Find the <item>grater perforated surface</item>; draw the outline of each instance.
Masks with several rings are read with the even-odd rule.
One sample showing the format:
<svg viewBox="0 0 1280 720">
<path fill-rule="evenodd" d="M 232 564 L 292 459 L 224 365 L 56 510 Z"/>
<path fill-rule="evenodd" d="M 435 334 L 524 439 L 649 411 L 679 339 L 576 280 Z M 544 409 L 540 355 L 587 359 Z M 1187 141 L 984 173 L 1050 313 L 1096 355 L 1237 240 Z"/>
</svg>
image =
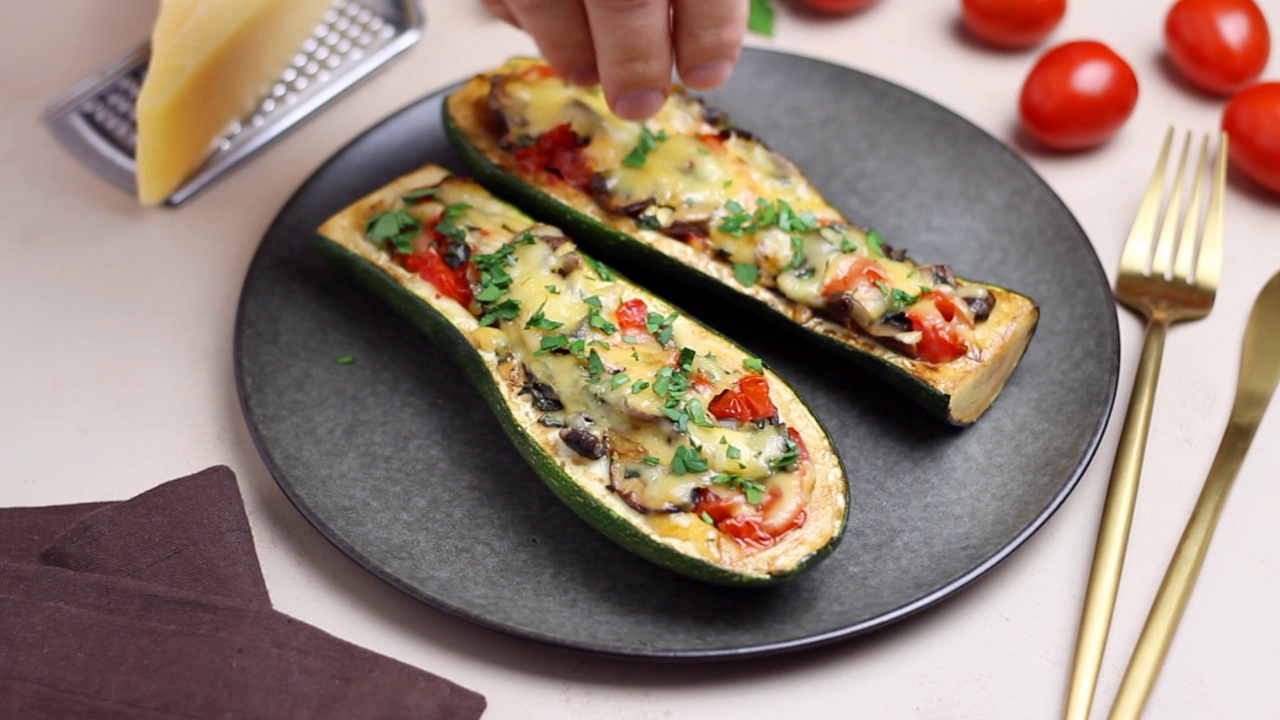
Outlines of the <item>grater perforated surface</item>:
<svg viewBox="0 0 1280 720">
<path fill-rule="evenodd" d="M 250 113 L 232 124 L 214 144 L 204 164 L 168 199 L 168 204 L 177 205 L 277 137 L 421 38 L 423 19 L 413 0 L 336 0 L 282 74 Z M 135 192 L 136 102 L 145 78 L 149 49 L 145 47 L 117 61 L 79 85 L 45 111 L 45 122 L 70 152 L 109 181 L 130 192 Z"/>
</svg>

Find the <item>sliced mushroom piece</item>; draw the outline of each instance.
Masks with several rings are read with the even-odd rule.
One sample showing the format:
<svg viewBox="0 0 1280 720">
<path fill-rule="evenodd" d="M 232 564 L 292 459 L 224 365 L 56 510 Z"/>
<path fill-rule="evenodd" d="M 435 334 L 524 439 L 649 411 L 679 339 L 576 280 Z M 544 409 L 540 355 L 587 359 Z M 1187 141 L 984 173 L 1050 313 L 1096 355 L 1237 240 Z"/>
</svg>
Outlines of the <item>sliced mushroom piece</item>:
<svg viewBox="0 0 1280 720">
<path fill-rule="evenodd" d="M 865 330 L 874 334 L 883 334 L 876 331 L 877 326 L 882 325 L 876 321 L 884 316 L 886 303 L 884 295 L 875 285 L 865 284 L 853 290 L 827 296 L 826 309 L 848 328 L 856 330 Z M 892 334 L 900 331 L 894 328 L 884 334 Z M 882 326 L 887 329 L 892 326 Z"/>
<path fill-rule="evenodd" d="M 554 388 L 548 384 L 539 381 L 537 377 L 526 367 L 524 367 L 525 380 L 519 393 L 521 395 L 530 394 L 532 407 L 545 412 L 558 412 L 564 409 L 563 403 Z"/>
<path fill-rule="evenodd" d="M 565 427 L 559 431 L 559 438 L 577 454 L 588 459 L 597 460 L 605 456 L 607 449 L 606 444 L 603 439 L 591 432 L 571 427 Z"/>
<path fill-rule="evenodd" d="M 957 285 L 955 276 L 951 267 L 947 265 L 926 265 L 918 267 L 912 272 L 911 279 L 919 285 L 930 286 L 948 285 L 953 286 Z"/>
<path fill-rule="evenodd" d="M 609 432 L 607 436 L 610 447 L 610 483 L 606 488 L 616 494 L 629 506 L 643 514 L 656 513 L 673 513 L 692 509 L 693 488 L 696 482 L 690 477 L 674 482 L 665 477 L 661 469 L 644 462 L 647 452 L 644 446 L 617 433 Z"/>
<path fill-rule="evenodd" d="M 663 233 L 671 237 L 687 242 L 696 239 L 705 239 L 710 237 L 709 219 L 703 219 L 699 220 L 674 220 L 669 225 L 662 229 Z"/>
<path fill-rule="evenodd" d="M 975 321 L 983 321 L 989 318 L 996 305 L 996 296 L 986 287 L 970 283 L 962 285 L 957 289 L 957 296 L 963 299 L 973 313 Z"/>
</svg>

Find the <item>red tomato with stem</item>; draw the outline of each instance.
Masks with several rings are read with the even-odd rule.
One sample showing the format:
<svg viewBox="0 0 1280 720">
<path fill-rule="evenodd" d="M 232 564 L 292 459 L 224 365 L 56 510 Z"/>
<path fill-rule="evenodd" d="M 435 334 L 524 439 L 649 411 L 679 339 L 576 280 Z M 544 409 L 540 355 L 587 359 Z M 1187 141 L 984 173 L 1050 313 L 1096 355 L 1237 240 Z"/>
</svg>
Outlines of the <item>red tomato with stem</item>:
<svg viewBox="0 0 1280 720">
<path fill-rule="evenodd" d="M 976 36 L 989 44 L 1002 48 L 1017 49 L 1029 47 L 1043 41 L 1060 22 L 1066 12 L 1066 0 L 962 0 L 962 19 L 966 27 Z"/>
<path fill-rule="evenodd" d="M 1165 30 L 1166 53 L 1179 72 L 1198 87 L 1211 93 L 1228 95 L 1259 77 L 1266 66 L 1270 48 L 1270 36 L 1265 17 L 1254 0 L 1177 0 L 1166 15 Z"/>
<path fill-rule="evenodd" d="M 1049 147 L 1062 150 L 1078 150 L 1096 146 L 1110 138 L 1131 115 L 1138 99 L 1138 84 L 1136 76 L 1127 62 L 1104 44 L 1094 41 L 1075 41 L 1060 45 L 1046 52 L 1032 68 L 1021 91 L 1019 110 L 1023 128 L 1036 140 Z"/>
<path fill-rule="evenodd" d="M 1232 164 L 1257 183 L 1273 192 L 1280 193 L 1280 82 L 1268 82 L 1254 85 L 1238 92 L 1226 105 L 1221 127 L 1229 135 L 1229 156 Z"/>
<path fill-rule="evenodd" d="M 802 0 L 803 4 L 816 11 L 828 14 L 838 15 L 847 14 L 860 10 L 874 3 L 876 0 Z"/>
</svg>

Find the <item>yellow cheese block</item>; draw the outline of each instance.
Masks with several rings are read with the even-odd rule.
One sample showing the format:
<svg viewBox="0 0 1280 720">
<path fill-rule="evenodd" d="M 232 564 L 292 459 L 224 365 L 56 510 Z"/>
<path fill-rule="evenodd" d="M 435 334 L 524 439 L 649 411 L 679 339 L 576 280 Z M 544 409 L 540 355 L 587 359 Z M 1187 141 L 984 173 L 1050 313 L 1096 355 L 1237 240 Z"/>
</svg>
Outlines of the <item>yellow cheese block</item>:
<svg viewBox="0 0 1280 720">
<path fill-rule="evenodd" d="M 137 104 L 137 126 L 136 174 L 139 200 L 148 205 L 162 203 L 208 156 L 216 140 L 235 121 L 245 116 L 286 68 L 312 30 L 316 27 L 333 0 L 162 0 L 152 36 L 149 68 Z"/>
</svg>

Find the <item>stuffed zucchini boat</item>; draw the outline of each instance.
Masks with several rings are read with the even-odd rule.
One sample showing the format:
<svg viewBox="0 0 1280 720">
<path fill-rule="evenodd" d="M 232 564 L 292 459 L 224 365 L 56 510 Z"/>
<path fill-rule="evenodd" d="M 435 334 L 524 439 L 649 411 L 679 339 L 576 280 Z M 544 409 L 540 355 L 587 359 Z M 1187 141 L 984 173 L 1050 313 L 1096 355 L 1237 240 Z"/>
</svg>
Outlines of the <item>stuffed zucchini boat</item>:
<svg viewBox="0 0 1280 720">
<path fill-rule="evenodd" d="M 920 265 L 889 246 L 878 232 L 855 226 L 829 205 L 795 165 L 745 131 L 732 126 L 725 115 L 674 87 L 665 108 L 645 123 L 622 121 L 610 112 L 599 89 L 576 87 L 559 78 L 541 60 L 518 58 L 467 83 L 445 102 L 444 120 L 448 136 L 479 181 L 541 219 L 558 224 L 601 253 L 696 280 L 713 292 L 778 314 L 892 382 L 936 414 L 957 425 L 971 424 L 992 404 L 1024 353 L 1038 320 L 1036 303 L 1011 290 L 959 278 L 947 264 Z"/>
<path fill-rule="evenodd" d="M 319 227 L 320 248 L 419 326 L 460 365 L 494 411 L 511 440 L 546 484 L 583 519 L 633 552 L 692 578 L 727 585 L 766 585 L 797 575 L 830 553 L 842 535 L 847 515 L 847 484 L 840 459 L 821 424 L 790 387 L 750 354 L 585 255 L 556 228 L 538 223 L 490 195 L 475 182 L 431 165 L 401 178 L 347 207 Z"/>
</svg>

